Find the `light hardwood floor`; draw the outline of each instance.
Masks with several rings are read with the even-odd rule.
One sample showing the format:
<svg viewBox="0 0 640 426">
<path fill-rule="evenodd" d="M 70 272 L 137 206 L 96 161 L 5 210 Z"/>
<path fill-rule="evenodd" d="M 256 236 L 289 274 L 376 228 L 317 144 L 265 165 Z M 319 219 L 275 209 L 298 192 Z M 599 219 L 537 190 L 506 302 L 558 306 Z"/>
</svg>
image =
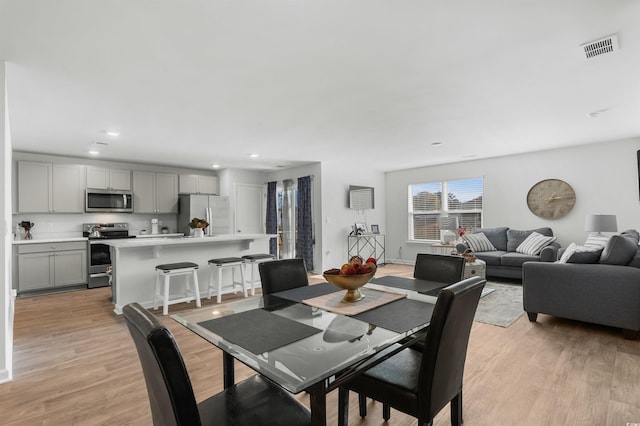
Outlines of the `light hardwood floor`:
<svg viewBox="0 0 640 426">
<path fill-rule="evenodd" d="M 600 425 L 623 426 L 628 422 L 640 422 L 640 342 L 624 340 L 619 330 L 539 315 L 538 323 L 530 323 L 525 314 L 507 329 L 474 322 L 467 358 L 464 391 L 464 425 Z M 14 381 L 0 385 L 0 425 L 149 425 L 151 421 L 145 384 L 135 349 L 122 318 L 113 313 L 109 288 L 17 299 L 14 338 Z M 197 398 L 202 399 L 222 389 L 221 352 L 167 317 L 162 317 L 160 310 L 159 315 L 172 331 L 184 355 Z M 350 420 L 353 425 L 383 425 L 380 403 L 370 402 L 368 418 L 360 419 L 357 413 L 357 400 L 352 393 L 350 407 Z M 378 275 L 411 275 L 412 266 L 388 265 L 379 269 Z M 328 424 L 336 424 L 337 391 L 328 396 Z M 392 410 L 391 425 L 415 425 L 416 420 Z M 449 411 L 446 407 L 436 418 L 435 425 L 449 425 Z M 250 370 L 236 363 L 237 381 L 254 373 Z M 192 308 L 189 304 L 171 305 L 170 314 Z M 303 393 L 296 397 L 308 406 L 308 397 Z M 240 296 L 225 295 L 223 301 L 232 300 Z M 205 299 L 204 306 L 215 304 Z M 312 282 L 322 278 L 314 276 Z"/>
</svg>

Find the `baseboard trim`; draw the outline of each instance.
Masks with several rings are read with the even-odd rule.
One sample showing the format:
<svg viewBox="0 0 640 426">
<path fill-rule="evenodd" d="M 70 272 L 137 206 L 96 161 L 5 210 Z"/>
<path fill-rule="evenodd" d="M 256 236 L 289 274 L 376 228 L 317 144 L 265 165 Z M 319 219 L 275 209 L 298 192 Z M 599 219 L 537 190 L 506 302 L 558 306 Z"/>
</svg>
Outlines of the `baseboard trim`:
<svg viewBox="0 0 640 426">
<path fill-rule="evenodd" d="M 12 380 L 12 378 L 9 372 L 10 371 L 6 369 L 2 369 L 1 371 L 0 369 L 0 384 L 3 383 L 8 382 Z"/>
</svg>

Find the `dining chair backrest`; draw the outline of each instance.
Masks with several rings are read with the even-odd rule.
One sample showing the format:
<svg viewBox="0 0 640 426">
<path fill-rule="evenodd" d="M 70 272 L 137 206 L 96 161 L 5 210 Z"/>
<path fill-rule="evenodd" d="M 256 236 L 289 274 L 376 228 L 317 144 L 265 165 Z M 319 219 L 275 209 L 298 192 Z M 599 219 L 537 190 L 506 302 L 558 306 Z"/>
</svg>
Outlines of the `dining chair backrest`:
<svg viewBox="0 0 640 426">
<path fill-rule="evenodd" d="M 414 270 L 414 278 L 431 281 L 439 282 L 449 284 L 457 283 L 463 279 L 465 262 L 464 257 L 460 256 L 418 253 L 417 255 Z"/>
<path fill-rule="evenodd" d="M 273 293 L 309 285 L 308 277 L 305 265 L 303 259 L 286 259 L 284 260 L 277 260 L 269 262 L 260 263 L 258 267 L 261 281 L 263 295 L 268 295 Z"/>
<path fill-rule="evenodd" d="M 171 332 L 151 313 L 137 303 L 132 303 L 123 307 L 123 315 L 136 347 L 143 371 L 150 403 L 154 426 L 163 425 L 199 425 L 201 421 L 192 386 L 181 354 Z"/>
<path fill-rule="evenodd" d="M 418 418 L 432 418 L 448 403 L 462 391 L 462 383 L 467 350 L 470 333 L 475 314 L 486 280 L 480 277 L 475 276 L 449 286 L 440 291 L 431 319 L 429 330 L 425 342 L 420 370 L 418 390 L 418 408 L 421 412 Z"/>
</svg>

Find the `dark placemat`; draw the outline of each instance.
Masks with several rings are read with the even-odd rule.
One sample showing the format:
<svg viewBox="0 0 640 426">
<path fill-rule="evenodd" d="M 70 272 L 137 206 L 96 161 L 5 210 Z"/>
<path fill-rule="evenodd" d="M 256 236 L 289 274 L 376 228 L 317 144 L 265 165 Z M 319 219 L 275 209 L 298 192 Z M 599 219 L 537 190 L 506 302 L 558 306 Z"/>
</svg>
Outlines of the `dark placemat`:
<svg viewBox="0 0 640 426">
<path fill-rule="evenodd" d="M 405 332 L 430 321 L 435 306 L 436 305 L 405 298 L 359 314 L 351 317 L 389 330 L 401 333 Z"/>
<path fill-rule="evenodd" d="M 423 280 L 410 277 L 388 276 L 373 279 L 369 282 L 376 284 L 413 291 L 437 297 L 440 290 L 448 285 L 447 283 Z"/>
<path fill-rule="evenodd" d="M 337 288 L 327 282 L 311 285 L 296 288 L 279 292 L 273 293 L 269 296 L 274 296 L 283 299 L 294 301 L 299 303 L 306 299 L 309 299 L 344 290 L 342 290 Z"/>
<path fill-rule="evenodd" d="M 261 309 L 252 310 L 208 320 L 197 324 L 229 341 L 255 354 L 267 352 L 318 333 L 322 330 L 292 320 Z"/>
</svg>

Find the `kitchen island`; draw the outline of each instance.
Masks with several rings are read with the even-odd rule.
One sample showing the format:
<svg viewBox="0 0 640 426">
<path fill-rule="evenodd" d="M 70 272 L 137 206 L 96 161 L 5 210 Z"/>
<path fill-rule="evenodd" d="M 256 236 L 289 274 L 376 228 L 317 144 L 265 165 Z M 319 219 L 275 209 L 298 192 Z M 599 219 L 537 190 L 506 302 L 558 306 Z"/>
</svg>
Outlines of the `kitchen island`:
<svg viewBox="0 0 640 426">
<path fill-rule="evenodd" d="M 240 257 L 247 254 L 269 253 L 269 239 L 277 236 L 265 234 L 240 235 L 222 235 L 198 238 L 189 237 L 177 238 L 140 238 L 105 240 L 100 242 L 110 246 L 112 267 L 112 292 L 115 313 L 121 314 L 123 306 L 136 301 L 146 308 L 152 308 L 155 290 L 156 274 L 155 269 L 156 265 L 179 262 L 191 262 L 199 264 L 198 278 L 201 297 L 206 297 L 208 289 L 209 273 L 208 259 L 230 257 Z M 178 276 L 175 286 L 172 282 L 171 294 L 184 294 L 184 279 Z"/>
</svg>

